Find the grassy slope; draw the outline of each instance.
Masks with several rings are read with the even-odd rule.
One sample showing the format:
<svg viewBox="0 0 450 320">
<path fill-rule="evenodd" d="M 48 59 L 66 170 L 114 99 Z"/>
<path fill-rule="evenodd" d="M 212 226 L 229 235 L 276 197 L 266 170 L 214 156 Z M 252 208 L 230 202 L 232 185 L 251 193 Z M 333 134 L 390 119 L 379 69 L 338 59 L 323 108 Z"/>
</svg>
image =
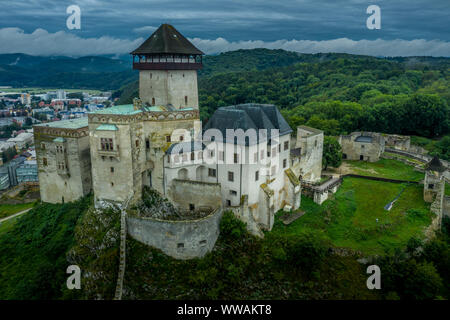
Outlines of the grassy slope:
<svg viewBox="0 0 450 320">
<path fill-rule="evenodd" d="M 34 202 L 30 202 L 32 203 L 25 203 L 12 205 L 8 204 L 1 204 L 0 207 L 0 219 L 4 218 L 19 212 L 25 210 L 34 206 Z"/>
<path fill-rule="evenodd" d="M 0 299 L 55 299 L 61 297 L 61 289 L 65 286 L 67 262 L 66 253 L 73 243 L 74 228 L 79 218 L 90 203 L 91 198 L 86 197 L 76 202 L 62 205 L 42 204 L 37 206 L 26 214 L 0 225 Z"/>
<path fill-rule="evenodd" d="M 381 159 L 374 163 L 362 161 L 346 161 L 347 165 L 349 165 L 356 174 L 371 176 L 376 176 L 386 178 L 396 179 L 400 180 L 417 181 L 423 180 L 425 174 L 415 171 L 412 166 L 407 165 L 399 161 L 388 159 Z"/>
<path fill-rule="evenodd" d="M 288 226 L 284 226 L 278 219 L 272 232 L 292 234 L 302 233 L 319 232 L 325 235 L 335 245 L 341 247 L 349 247 L 363 252 L 367 254 L 381 254 L 386 250 L 391 250 L 398 247 L 404 247 L 411 236 L 421 236 L 423 228 L 431 222 L 431 216 L 428 205 L 423 201 L 422 187 L 417 185 L 409 185 L 390 211 L 385 211 L 384 206 L 395 198 L 400 191 L 405 185 L 366 180 L 357 178 L 345 178 L 344 182 L 333 199 L 327 201 L 321 206 L 314 203 L 310 198 L 302 197 L 302 209 L 307 212 L 304 216 Z"/>
</svg>

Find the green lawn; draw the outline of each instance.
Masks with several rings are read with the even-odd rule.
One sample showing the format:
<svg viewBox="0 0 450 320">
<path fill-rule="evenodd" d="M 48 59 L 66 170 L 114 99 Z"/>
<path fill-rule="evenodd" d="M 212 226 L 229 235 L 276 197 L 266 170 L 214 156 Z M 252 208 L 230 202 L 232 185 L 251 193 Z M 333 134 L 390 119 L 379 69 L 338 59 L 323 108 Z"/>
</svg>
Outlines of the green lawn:
<svg viewBox="0 0 450 320">
<path fill-rule="evenodd" d="M 272 233 L 294 234 L 303 233 L 318 233 L 327 238 L 337 247 L 348 247 L 362 252 L 366 254 L 381 254 L 399 247 L 404 247 L 411 236 L 423 237 L 423 228 L 430 224 L 432 215 L 429 211 L 429 205 L 423 201 L 423 187 L 419 185 L 411 185 L 381 182 L 347 177 L 333 199 L 328 200 L 320 206 L 314 203 L 312 199 L 302 196 L 301 208 L 306 214 L 288 226 L 283 225 L 277 217 Z M 390 211 L 384 210 L 384 206 L 395 198 L 404 186 L 406 187 L 402 194 Z"/>
<path fill-rule="evenodd" d="M 402 162 L 396 160 L 386 159 L 381 159 L 377 162 L 357 161 L 345 161 L 348 166 L 357 174 L 369 176 L 374 176 L 393 179 L 415 181 L 419 181 L 424 179 L 424 173 L 419 172 L 415 171 L 413 167 Z"/>
<path fill-rule="evenodd" d="M 26 203 L 13 205 L 7 204 L 1 204 L 0 207 L 0 219 L 7 217 L 11 215 L 19 212 L 25 210 L 34 206 L 34 202 L 30 202 L 32 203 Z"/>
</svg>

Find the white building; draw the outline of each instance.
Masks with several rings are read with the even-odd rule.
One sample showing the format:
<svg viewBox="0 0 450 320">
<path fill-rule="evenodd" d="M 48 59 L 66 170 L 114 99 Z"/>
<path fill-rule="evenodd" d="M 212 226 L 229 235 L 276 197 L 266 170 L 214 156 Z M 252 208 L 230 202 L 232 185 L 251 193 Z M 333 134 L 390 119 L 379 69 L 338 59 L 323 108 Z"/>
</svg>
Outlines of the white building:
<svg viewBox="0 0 450 320">
<path fill-rule="evenodd" d="M 33 144 L 33 133 L 26 132 L 22 132 L 24 133 L 21 133 L 17 136 L 13 138 L 8 139 L 7 142 L 10 142 L 15 143 L 16 147 L 17 150 L 21 150 Z"/>
</svg>

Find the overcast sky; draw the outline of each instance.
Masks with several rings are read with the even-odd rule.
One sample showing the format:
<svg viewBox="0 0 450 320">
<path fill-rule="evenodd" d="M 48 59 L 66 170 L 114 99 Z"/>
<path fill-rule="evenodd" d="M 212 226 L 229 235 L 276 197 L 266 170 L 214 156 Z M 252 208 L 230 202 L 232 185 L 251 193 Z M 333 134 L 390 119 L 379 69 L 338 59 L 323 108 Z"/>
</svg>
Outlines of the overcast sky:
<svg viewBox="0 0 450 320">
<path fill-rule="evenodd" d="M 171 23 L 201 49 L 210 54 L 242 48 L 254 48 L 258 47 L 279 48 L 307 53 L 326 52 L 344 52 L 362 54 L 390 56 L 401 55 L 419 55 L 450 56 L 450 0 L 232 0 L 68 0 L 0 0 L 0 53 L 20 52 L 37 55 L 70 55 L 74 56 L 100 54 L 127 54 L 145 40 L 162 23 Z M 378 5 L 381 9 L 381 30 L 369 30 L 366 26 L 367 15 L 366 10 L 369 5 Z M 74 4 L 81 8 L 81 30 L 69 30 L 66 26 L 67 17 L 66 8 Z"/>
</svg>

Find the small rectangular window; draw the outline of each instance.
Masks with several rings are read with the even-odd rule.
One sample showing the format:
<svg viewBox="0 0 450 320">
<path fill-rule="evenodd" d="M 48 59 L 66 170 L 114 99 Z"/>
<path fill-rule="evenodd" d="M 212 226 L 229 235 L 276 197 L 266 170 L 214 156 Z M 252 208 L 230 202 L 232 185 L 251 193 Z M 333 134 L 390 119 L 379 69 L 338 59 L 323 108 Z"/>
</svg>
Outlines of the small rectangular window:
<svg viewBox="0 0 450 320">
<path fill-rule="evenodd" d="M 193 151 L 190 156 L 191 161 L 194 161 L 195 159 L 195 154 Z"/>
<path fill-rule="evenodd" d="M 234 190 L 230 190 L 230 195 L 236 196 L 237 194 L 238 193 Z"/>
<path fill-rule="evenodd" d="M 212 177 L 216 177 L 216 169 L 209 168 L 208 171 L 208 176 Z"/>
<path fill-rule="evenodd" d="M 288 150 L 289 146 L 289 141 L 285 141 L 284 144 L 284 150 Z"/>
<path fill-rule="evenodd" d="M 193 204 L 189 204 L 189 209 L 190 211 L 194 211 L 195 209 L 195 205 Z"/>
<path fill-rule="evenodd" d="M 110 167 L 110 172 L 113 173 L 114 173 L 114 167 Z"/>
<path fill-rule="evenodd" d="M 43 158 L 43 165 L 46 166 L 48 165 L 47 158 Z"/>
<path fill-rule="evenodd" d="M 255 174 L 255 181 L 258 181 L 259 179 L 259 171 L 256 171 Z"/>
<path fill-rule="evenodd" d="M 170 135 L 166 135 L 166 142 L 171 142 L 171 136 Z"/>
<path fill-rule="evenodd" d="M 229 208 L 231 205 L 231 201 L 230 200 L 226 200 L 226 204 Z"/>
<path fill-rule="evenodd" d="M 228 174 L 228 181 L 233 182 L 234 180 L 234 172 L 229 171 Z"/>
<path fill-rule="evenodd" d="M 150 149 L 150 143 L 149 139 L 146 139 L 146 149 Z"/>
<path fill-rule="evenodd" d="M 283 159 L 283 168 L 286 168 L 287 164 L 287 159 Z"/>
<path fill-rule="evenodd" d="M 234 163 L 237 164 L 238 162 L 238 154 L 236 153 L 234 153 Z"/>
</svg>

